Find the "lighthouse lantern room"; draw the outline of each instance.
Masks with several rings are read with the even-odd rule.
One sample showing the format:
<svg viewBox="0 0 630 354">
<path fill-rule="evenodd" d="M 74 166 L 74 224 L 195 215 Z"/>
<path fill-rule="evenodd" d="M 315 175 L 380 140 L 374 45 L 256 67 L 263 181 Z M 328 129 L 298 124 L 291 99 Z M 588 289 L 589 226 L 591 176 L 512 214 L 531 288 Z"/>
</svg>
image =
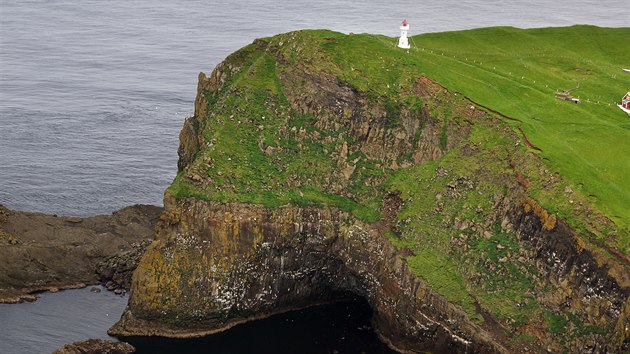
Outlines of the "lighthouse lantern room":
<svg viewBox="0 0 630 354">
<path fill-rule="evenodd" d="M 410 47 L 407 36 L 407 33 L 409 29 L 409 25 L 408 20 L 404 19 L 401 26 L 400 25 L 401 34 L 398 43 L 398 47 L 405 49 L 409 49 Z"/>
</svg>

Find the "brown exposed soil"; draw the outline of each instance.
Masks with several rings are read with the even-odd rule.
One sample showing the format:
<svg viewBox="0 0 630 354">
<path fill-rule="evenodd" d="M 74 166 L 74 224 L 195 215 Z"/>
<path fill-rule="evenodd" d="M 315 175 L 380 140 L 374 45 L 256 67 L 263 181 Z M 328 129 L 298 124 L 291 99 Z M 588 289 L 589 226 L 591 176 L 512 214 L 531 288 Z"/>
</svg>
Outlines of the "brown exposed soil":
<svg viewBox="0 0 630 354">
<path fill-rule="evenodd" d="M 540 148 L 532 144 L 528 139 L 523 131 L 520 127 L 518 127 L 518 131 L 521 133 L 523 141 L 524 141 L 527 147 L 538 151 L 543 151 Z"/>
</svg>

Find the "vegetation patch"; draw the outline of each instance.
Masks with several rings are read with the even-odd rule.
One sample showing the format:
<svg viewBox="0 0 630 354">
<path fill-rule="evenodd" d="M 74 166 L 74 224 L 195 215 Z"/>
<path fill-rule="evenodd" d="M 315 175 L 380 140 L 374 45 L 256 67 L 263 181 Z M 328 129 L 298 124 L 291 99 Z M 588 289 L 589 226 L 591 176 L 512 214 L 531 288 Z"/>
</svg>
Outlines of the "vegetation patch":
<svg viewBox="0 0 630 354">
<path fill-rule="evenodd" d="M 533 152 L 544 159 L 546 169 L 553 174 L 562 176 L 574 191 L 578 189 L 589 198 L 589 204 L 615 223 L 614 232 L 607 226 L 600 233 L 615 232 L 613 246 L 627 251 L 630 229 L 630 189 L 626 188 L 630 167 L 627 153 L 630 149 L 630 119 L 615 105 L 630 86 L 630 76 L 621 70 L 630 55 L 630 49 L 623 40 L 630 35 L 629 28 L 601 28 L 590 26 L 574 26 L 565 28 L 521 29 L 502 27 L 419 35 L 411 37 L 412 47 L 409 52 L 397 50 L 395 38 L 364 34 L 347 36 L 327 31 L 306 31 L 273 37 L 286 43 L 295 38 L 300 38 L 293 44 L 284 46 L 282 50 L 298 52 L 301 60 L 336 76 L 361 91 L 368 92 L 373 97 L 395 97 L 413 91 L 413 82 L 419 75 L 424 75 L 484 106 L 489 107 L 509 118 L 508 123 L 523 130 L 529 141 L 542 150 Z M 581 99 L 580 105 L 558 99 L 554 93 L 570 89 L 572 95 Z M 440 142 L 443 147 L 448 141 L 447 134 L 440 134 Z M 550 203 L 542 202 L 544 208 L 559 209 Z M 572 221 L 571 213 L 561 213 Z M 540 194 L 537 199 L 548 199 Z"/>
</svg>

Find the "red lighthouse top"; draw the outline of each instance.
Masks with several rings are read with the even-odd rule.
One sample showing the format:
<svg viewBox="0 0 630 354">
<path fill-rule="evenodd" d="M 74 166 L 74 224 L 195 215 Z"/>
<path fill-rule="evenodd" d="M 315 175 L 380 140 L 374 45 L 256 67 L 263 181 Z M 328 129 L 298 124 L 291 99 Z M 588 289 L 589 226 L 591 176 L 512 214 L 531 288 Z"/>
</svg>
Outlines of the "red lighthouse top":
<svg viewBox="0 0 630 354">
<path fill-rule="evenodd" d="M 402 26 L 407 26 L 408 22 L 405 18 L 402 22 Z"/>
</svg>

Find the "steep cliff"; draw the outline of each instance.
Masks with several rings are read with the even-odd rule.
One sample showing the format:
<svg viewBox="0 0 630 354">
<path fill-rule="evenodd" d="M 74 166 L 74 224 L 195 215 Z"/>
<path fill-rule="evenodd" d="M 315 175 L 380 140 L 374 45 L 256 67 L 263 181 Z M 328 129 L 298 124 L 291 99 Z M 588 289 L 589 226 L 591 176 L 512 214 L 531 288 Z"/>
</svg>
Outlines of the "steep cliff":
<svg viewBox="0 0 630 354">
<path fill-rule="evenodd" d="M 208 76 L 200 74 L 194 117 L 188 118 L 180 134 L 178 176 L 165 194 L 165 207 L 154 240 L 135 271 L 129 305 L 121 320 L 109 332 L 121 336 L 152 335 L 183 337 L 206 335 L 271 314 L 342 298 L 351 293 L 365 297 L 374 310 L 374 323 L 382 339 L 401 352 L 497 352 L 532 351 L 612 352 L 627 349 L 630 281 L 627 255 L 614 247 L 626 232 L 600 213 L 583 193 L 545 165 L 520 130 L 508 125 L 509 118 L 481 106 L 424 76 L 421 64 L 393 47 L 385 37 L 341 34 L 325 31 L 301 31 L 259 40 L 228 57 Z M 554 213 L 541 206 L 560 198 L 572 200 Z"/>
</svg>

